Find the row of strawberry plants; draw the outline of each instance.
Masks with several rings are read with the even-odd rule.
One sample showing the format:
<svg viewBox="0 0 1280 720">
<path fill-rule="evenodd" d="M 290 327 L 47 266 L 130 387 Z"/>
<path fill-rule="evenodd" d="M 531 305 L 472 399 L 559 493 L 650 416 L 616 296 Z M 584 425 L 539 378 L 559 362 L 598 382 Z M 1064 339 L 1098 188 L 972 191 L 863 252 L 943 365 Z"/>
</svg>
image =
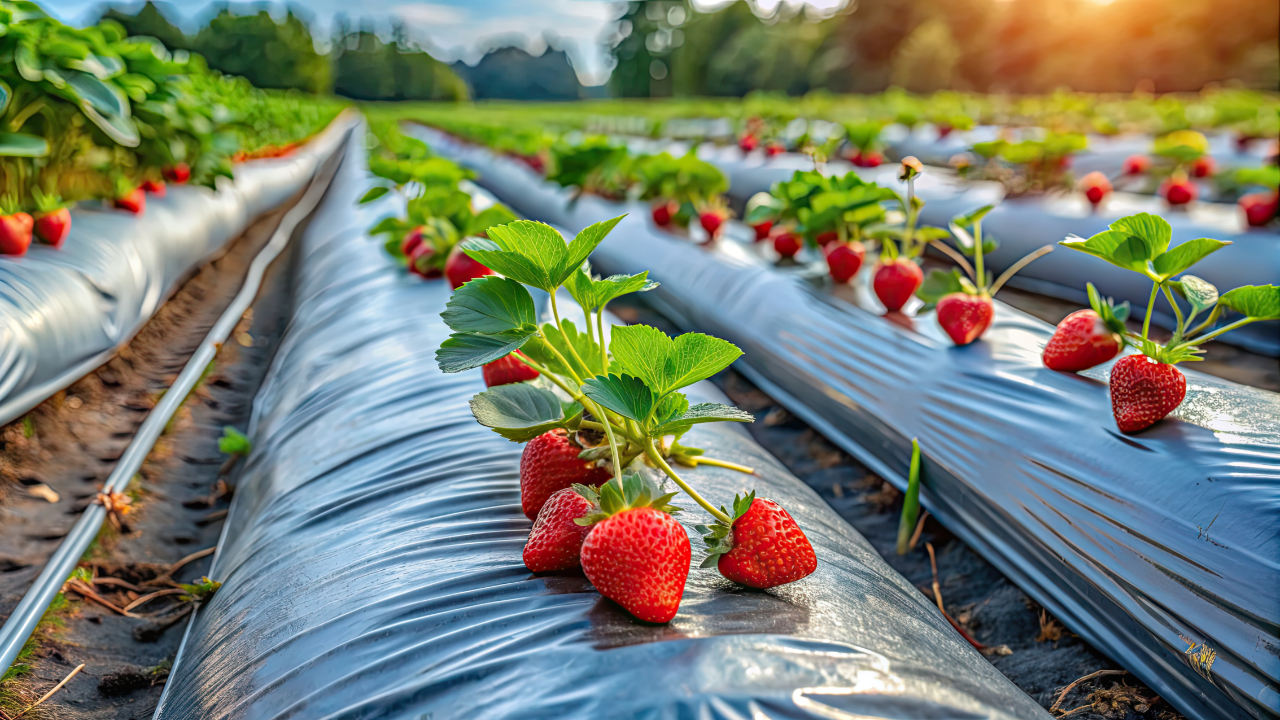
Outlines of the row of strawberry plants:
<svg viewBox="0 0 1280 720">
<path fill-rule="evenodd" d="M 226 78 L 208 70 L 200 56 L 170 52 L 154 38 L 126 38 L 122 26 L 107 20 L 86 28 L 71 28 L 50 17 L 33 2 L 0 2 L 0 55 L 11 59 L 0 68 L 0 170 L 0 255 L 23 255 L 34 238 L 60 248 L 71 227 L 70 206 L 82 200 L 103 199 L 123 210 L 141 215 L 148 194 L 164 195 L 166 182 L 212 184 L 217 176 L 231 176 L 233 161 L 288 154 L 294 142 L 318 129 L 338 112 L 341 102 L 304 99 L 258 91 L 241 79 Z M 286 143 L 261 147 L 260 137 L 287 139 Z"/>
<path fill-rule="evenodd" d="M 790 181 L 775 183 L 769 198 L 754 202 L 744 219 L 753 227 L 756 241 L 769 239 L 784 262 L 796 256 L 804 244 L 823 253 L 833 283 L 851 283 L 861 268 L 869 245 L 879 245 L 879 261 L 872 278 L 872 290 L 888 312 L 899 312 L 914 296 L 934 311 L 938 324 L 958 346 L 978 341 L 995 316 L 994 295 L 1017 271 L 1054 248 L 1050 245 L 1027 255 L 994 280 L 984 267 L 983 256 L 996 248 L 996 239 L 982 236 L 981 224 L 991 205 L 952 219 L 949 229 L 916 226 L 923 201 L 914 194 L 914 182 L 924 167 L 914 157 L 903 160 L 899 179 L 906 182 L 905 196 L 852 174 L 833 178 L 816 171 L 796 173 Z M 1089 285 L 1092 308 L 1064 319 L 1042 355 L 1050 369 L 1078 372 L 1112 360 L 1129 343 L 1142 353 L 1121 358 L 1111 373 L 1112 407 L 1118 428 L 1129 433 L 1145 429 L 1174 411 L 1185 397 L 1186 382 L 1176 363 L 1199 360 L 1203 344 L 1233 329 L 1256 321 L 1280 319 L 1280 289 L 1273 285 L 1240 287 L 1221 294 L 1208 282 L 1184 273 L 1205 257 L 1231 243 L 1205 238 L 1170 248 L 1171 228 L 1164 219 L 1145 213 L 1119 219 L 1089 240 L 1067 238 L 1061 246 L 1088 253 L 1151 278 L 1153 286 L 1141 333 L 1130 332 L 1124 324 L 1129 308 L 1105 303 Z M 1161 344 L 1150 338 L 1150 318 L 1157 297 L 1163 293 L 1179 320 L 1169 341 Z M 956 269 L 932 271 L 926 280 L 921 264 L 926 247 L 933 247 L 956 262 Z M 618 166 L 621 149 L 598 137 L 589 148 L 610 150 L 591 156 L 605 166 Z M 715 211 L 702 223 L 711 241 L 716 239 L 723 221 Z M 654 222 L 662 227 L 670 216 L 666 199 L 653 203 Z M 588 177 L 596 170 L 579 159 L 577 175 L 558 179 L 562 184 Z M 1219 323 L 1229 311 L 1242 316 L 1226 324 Z M 578 185 L 579 191 L 590 191 L 591 185 Z M 956 248 L 942 241 L 954 238 Z M 1189 306 L 1185 313 L 1177 298 Z"/>
<path fill-rule="evenodd" d="M 693 552 L 683 528 L 670 515 L 680 511 L 651 473 L 660 471 L 714 518 L 700 528 L 708 550 L 703 567 L 715 565 L 726 578 L 762 589 L 796 581 L 816 570 L 816 556 L 806 536 L 783 507 L 751 492 L 717 508 L 688 485 L 672 466 L 715 465 L 750 474 L 752 470 L 679 442 L 694 425 L 716 421 L 749 422 L 755 418 L 739 409 L 715 403 L 690 404 L 682 390 L 723 370 L 742 352 L 724 340 L 691 332 L 673 339 L 649 326 L 608 327 L 607 305 L 616 298 L 654 288 L 646 273 L 605 278 L 593 277 L 587 257 L 622 218 L 587 227 L 567 245 L 558 231 L 542 223 L 518 221 L 500 204 L 475 213 L 471 196 L 457 186 L 470 174 L 447 160 L 431 156 L 425 145 L 388 125 L 379 126 L 369 168 L 395 185 L 374 187 L 361 200 L 366 203 L 393 191 L 409 194 L 406 216 L 381 220 L 372 232 L 387 235 L 386 249 L 425 280 L 444 275 L 455 290 L 442 317 L 453 333 L 436 354 L 442 371 L 452 373 L 480 368 L 488 390 L 470 400 L 475 420 L 511 441 L 527 443 L 520 462 L 521 509 L 534 523 L 523 552 L 524 564 L 535 573 L 580 567 L 599 591 L 645 622 L 669 622 L 678 611 Z M 584 313 L 582 329 L 560 315 L 557 292 L 566 290 Z M 530 288 L 548 293 L 554 321 L 539 324 Z"/>
</svg>

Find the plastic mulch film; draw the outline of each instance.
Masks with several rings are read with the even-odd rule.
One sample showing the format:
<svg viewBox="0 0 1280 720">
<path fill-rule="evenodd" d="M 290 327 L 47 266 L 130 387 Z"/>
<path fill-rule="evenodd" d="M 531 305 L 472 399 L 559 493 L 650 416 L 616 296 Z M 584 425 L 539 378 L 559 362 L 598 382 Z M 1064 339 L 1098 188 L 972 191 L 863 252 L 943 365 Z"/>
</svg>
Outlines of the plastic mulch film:
<svg viewBox="0 0 1280 720">
<path fill-rule="evenodd" d="M 476 424 L 467 400 L 484 387 L 479 372 L 440 374 L 433 353 L 449 331 L 437 316 L 451 292 L 443 281 L 423 282 L 399 269 L 364 232 L 388 203 L 361 210 L 353 203 L 369 185 L 359 148 L 354 148 L 301 242 L 295 316 L 256 404 L 253 425 L 254 452 L 242 476 L 211 576 L 225 583 L 193 621 L 157 712 L 157 718 L 643 718 L 1048 718 L 1047 714 L 966 644 L 924 595 L 883 563 L 865 540 L 736 426 L 697 431 L 691 438 L 714 454 L 759 467 L 762 478 L 710 467 L 688 472 L 691 482 L 718 499 L 751 485 L 788 506 L 815 546 L 820 566 L 810 578 L 766 593 L 734 587 L 712 570 L 693 569 L 679 614 L 668 626 L 639 623 L 593 591 L 580 572 L 532 576 L 520 561 L 530 523 L 520 511 L 518 484 L 520 448 Z M 693 506 L 679 517 L 691 530 L 701 514 Z M 694 392 L 704 400 L 719 397 L 713 387 Z"/>
<path fill-rule="evenodd" d="M 631 213 L 592 257 L 600 272 L 621 273 L 647 268 L 662 287 L 649 294 L 677 324 L 731 340 L 746 352 L 737 366 L 769 393 L 878 473 L 903 489 L 912 436 L 918 437 L 926 460 L 921 500 L 940 521 L 990 560 L 1069 627 L 1139 677 L 1193 719 L 1280 716 L 1280 521 L 1280 395 L 1187 371 L 1188 397 L 1173 416 L 1139 435 L 1120 435 L 1113 422 L 1106 384 L 1109 365 L 1078 376 L 1044 369 L 1039 355 L 1053 328 L 997 301 L 995 321 L 980 343 L 954 348 L 930 315 L 889 319 L 868 311 L 867 274 L 837 297 L 822 280 L 776 269 L 748 245 L 723 240 L 714 251 L 662 233 L 650 224 L 643 205 L 621 206 L 588 196 L 567 207 L 568 195 L 519 166 L 482 149 L 449 142 L 433 133 L 433 145 L 480 171 L 482 184 L 518 212 L 574 229 L 627 210 Z"/>
<path fill-rule="evenodd" d="M 165 197 L 148 196 L 146 213 L 140 217 L 87 202 L 73 212 L 72 228 L 61 249 L 34 243 L 24 257 L 0 257 L 0 424 L 7 423 L 101 364 L 136 332 L 194 269 L 243 232 L 255 218 L 277 207 L 305 188 L 321 164 L 339 147 L 352 125 L 353 116 L 347 112 L 289 157 L 238 164 L 233 182 L 220 177 L 218 192 L 202 187 L 169 186 Z"/>
</svg>

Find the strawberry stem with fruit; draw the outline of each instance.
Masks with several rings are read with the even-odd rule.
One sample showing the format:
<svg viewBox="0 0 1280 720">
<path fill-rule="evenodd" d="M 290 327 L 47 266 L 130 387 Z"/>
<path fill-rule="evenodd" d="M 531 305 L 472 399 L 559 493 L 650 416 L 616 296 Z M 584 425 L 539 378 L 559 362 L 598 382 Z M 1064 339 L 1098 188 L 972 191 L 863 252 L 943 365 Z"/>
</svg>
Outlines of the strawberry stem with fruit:
<svg viewBox="0 0 1280 720">
<path fill-rule="evenodd" d="M 645 439 L 645 450 L 647 457 L 681 488 L 688 496 L 715 518 L 725 523 L 732 523 L 732 519 L 726 514 L 713 506 L 692 489 L 669 465 L 653 445 L 652 439 Z"/>
</svg>

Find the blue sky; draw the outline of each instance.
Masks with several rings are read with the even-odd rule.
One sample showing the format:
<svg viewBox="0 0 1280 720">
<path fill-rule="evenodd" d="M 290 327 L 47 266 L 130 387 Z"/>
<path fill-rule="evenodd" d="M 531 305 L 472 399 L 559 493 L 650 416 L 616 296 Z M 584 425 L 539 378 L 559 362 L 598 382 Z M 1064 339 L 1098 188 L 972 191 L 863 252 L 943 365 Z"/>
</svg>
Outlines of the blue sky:
<svg viewBox="0 0 1280 720">
<path fill-rule="evenodd" d="M 328 38 L 334 17 L 343 12 L 354 26 L 363 17 L 373 19 L 379 28 L 389 29 L 391 17 L 403 18 L 412 38 L 426 45 L 438 58 L 448 61 L 459 59 L 474 64 L 487 49 L 500 45 L 510 45 L 514 35 L 528 51 L 538 55 L 547 47 L 543 37 L 550 33 L 554 45 L 567 51 L 584 85 L 602 84 L 608 77 L 607 56 L 600 41 L 616 27 L 615 21 L 624 12 L 626 3 L 611 0 L 300 0 L 291 4 L 311 15 L 313 32 L 319 39 Z M 69 24 L 82 24 L 96 20 L 105 4 L 98 0 L 37 0 L 47 10 Z M 215 0 L 167 0 L 169 10 L 180 14 L 171 20 L 188 27 L 213 9 Z M 802 2 L 826 11 L 845 5 L 846 0 L 754 0 L 760 12 L 767 14 L 781 2 L 797 5 Z M 245 0 L 217 0 L 216 5 L 227 4 L 251 13 L 265 7 L 282 16 L 285 5 L 279 2 L 252 2 Z M 693 0 L 696 8 L 709 10 L 735 0 Z M 142 6 L 142 0 L 110 4 L 131 13 Z"/>
</svg>

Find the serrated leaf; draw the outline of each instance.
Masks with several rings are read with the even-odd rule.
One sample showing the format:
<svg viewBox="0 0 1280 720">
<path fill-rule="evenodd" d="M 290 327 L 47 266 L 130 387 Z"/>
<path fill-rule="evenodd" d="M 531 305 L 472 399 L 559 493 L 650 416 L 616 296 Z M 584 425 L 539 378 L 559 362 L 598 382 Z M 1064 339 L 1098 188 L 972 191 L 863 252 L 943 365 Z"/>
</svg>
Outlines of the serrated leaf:
<svg viewBox="0 0 1280 720">
<path fill-rule="evenodd" d="M 1273 320 L 1280 319 L 1280 287 L 1273 285 L 1263 286 L 1244 286 L 1231 290 L 1221 296 L 1219 303 L 1248 317 L 1264 320 Z"/>
<path fill-rule="evenodd" d="M 518 219 L 513 212 L 503 205 L 495 204 L 475 215 L 467 222 L 462 233 L 468 236 L 474 236 L 495 226 L 507 224 Z"/>
<path fill-rule="evenodd" d="M 364 204 L 375 200 L 382 197 L 390 192 L 390 188 L 382 186 L 378 186 L 372 188 L 363 195 L 358 202 L 358 204 Z"/>
<path fill-rule="evenodd" d="M 553 277 L 557 271 L 559 263 L 567 252 L 567 247 L 561 234 L 544 223 L 523 220 L 487 229 L 488 238 L 469 238 L 461 246 L 466 254 L 494 271 L 524 284 L 552 293 L 560 283 Z"/>
<path fill-rule="evenodd" d="M 933 269 L 926 277 L 916 292 L 916 296 L 930 306 L 935 305 L 943 296 L 953 293 L 964 292 L 963 277 L 958 269 L 952 269 L 948 271 L 937 269 Z"/>
<path fill-rule="evenodd" d="M 690 408 L 688 400 L 684 393 L 674 392 L 667 395 L 660 400 L 654 411 L 652 421 L 648 423 L 649 427 L 661 427 L 681 418 Z M 651 436 L 655 435 L 668 434 L 664 432 L 650 431 Z"/>
<path fill-rule="evenodd" d="M 643 324 L 613 328 L 610 347 L 615 363 L 625 372 L 643 380 L 660 396 L 710 377 L 727 367 L 742 355 L 742 351 L 728 341 L 698 333 L 686 333 L 673 339 L 655 328 Z"/>
<path fill-rule="evenodd" d="M 492 429 L 500 435 L 514 442 L 526 442 L 552 429 L 566 426 L 569 421 L 582 412 L 582 406 L 577 403 L 572 403 L 565 407 L 554 392 L 525 383 L 515 383 L 496 387 L 472 397 L 470 401 L 471 410 L 478 423 Z"/>
<path fill-rule="evenodd" d="M 1163 253 L 1155 258 L 1152 264 L 1155 272 L 1163 278 L 1170 278 L 1186 270 L 1205 257 L 1232 243 L 1208 238 L 1200 238 L 1183 243 Z"/>
<path fill-rule="evenodd" d="M 536 329 L 530 328 L 508 331 L 496 334 L 454 333 L 436 350 L 436 359 L 442 372 L 455 373 L 477 368 L 507 355 L 522 347 L 534 333 Z"/>
<path fill-rule="evenodd" d="M 1219 301 L 1219 294 L 1217 288 L 1206 281 L 1194 276 L 1186 275 L 1178 281 L 1173 281 L 1168 284 L 1172 287 L 1192 305 L 1193 312 L 1198 314 L 1204 310 L 1212 307 Z"/>
<path fill-rule="evenodd" d="M 455 290 L 440 316 L 455 333 L 492 334 L 515 330 L 528 330 L 536 327 L 536 311 L 532 297 L 524 286 L 512 279 L 489 275 L 468 282 Z"/>
<path fill-rule="evenodd" d="M 1070 239 L 1059 242 L 1062 246 L 1096 256 L 1122 268 L 1146 274 L 1148 267 L 1148 262 L 1158 254 L 1147 240 L 1123 230 L 1105 230 L 1091 237 L 1087 240 Z"/>
<path fill-rule="evenodd" d="M 647 279 L 648 271 L 642 272 L 635 275 L 616 275 L 601 279 L 591 277 L 589 263 L 584 263 L 582 267 L 570 275 L 564 285 L 578 304 L 588 312 L 592 312 L 619 297 L 636 292 L 645 292 L 658 287 L 658 283 Z"/>
<path fill-rule="evenodd" d="M 627 418 L 643 423 L 653 410 L 658 400 L 658 396 L 642 379 L 628 375 L 611 375 L 591 378 L 585 381 L 582 388 L 586 396 L 605 407 Z"/>
<path fill-rule="evenodd" d="M 1111 230 L 1119 230 L 1144 239 L 1152 249 L 1150 260 L 1166 251 L 1171 240 L 1172 229 L 1168 222 L 1161 217 L 1147 213 L 1140 213 L 1118 219 L 1110 224 Z"/>
<path fill-rule="evenodd" d="M 755 416 L 737 408 L 716 403 L 700 403 L 689 408 L 677 418 L 672 419 L 654 428 L 652 435 L 684 434 L 695 424 L 724 421 L 754 423 Z"/>
<path fill-rule="evenodd" d="M 544 365 L 554 373 L 561 375 L 575 375 L 581 379 L 605 374 L 599 344 L 585 333 L 579 331 L 571 320 L 563 320 L 564 335 L 568 336 L 569 344 L 566 344 L 564 338 L 553 323 L 545 323 L 542 327 L 542 337 L 532 338 L 522 351 L 534 360 Z M 572 365 L 572 374 L 559 358 L 563 357 Z M 559 351 L 559 355 L 551 351 L 552 347 Z M 576 353 L 570 350 L 570 344 Z"/>
</svg>

